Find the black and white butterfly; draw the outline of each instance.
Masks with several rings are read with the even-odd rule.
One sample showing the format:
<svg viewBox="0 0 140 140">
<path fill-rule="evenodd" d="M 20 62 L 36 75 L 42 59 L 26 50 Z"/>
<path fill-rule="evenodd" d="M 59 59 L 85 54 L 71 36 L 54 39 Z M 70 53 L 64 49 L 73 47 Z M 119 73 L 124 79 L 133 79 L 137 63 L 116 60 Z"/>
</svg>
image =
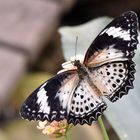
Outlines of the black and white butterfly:
<svg viewBox="0 0 140 140">
<path fill-rule="evenodd" d="M 98 119 L 98 118 L 103 112 L 107 107 L 107 106 L 103 99 L 104 96 L 108 98 L 112 102 L 116 101 L 124 95 L 128 94 L 129 89 L 133 88 L 134 75 L 135 71 L 135 65 L 132 59 L 134 56 L 134 51 L 138 43 L 138 21 L 137 16 L 133 11 L 129 11 L 116 18 L 108 25 L 103 29 L 90 46 L 85 55 L 84 61 L 81 64 L 79 60 L 71 61 L 71 63 L 74 67 L 73 69 L 67 70 L 56 75 L 52 78 L 46 81 L 31 94 L 26 100 L 23 104 L 20 111 L 21 116 L 25 119 L 32 120 L 38 120 L 42 121 L 47 120 L 51 122 L 54 120 L 59 121 L 67 118 L 68 123 L 77 124 L 90 124 Z"/>
</svg>

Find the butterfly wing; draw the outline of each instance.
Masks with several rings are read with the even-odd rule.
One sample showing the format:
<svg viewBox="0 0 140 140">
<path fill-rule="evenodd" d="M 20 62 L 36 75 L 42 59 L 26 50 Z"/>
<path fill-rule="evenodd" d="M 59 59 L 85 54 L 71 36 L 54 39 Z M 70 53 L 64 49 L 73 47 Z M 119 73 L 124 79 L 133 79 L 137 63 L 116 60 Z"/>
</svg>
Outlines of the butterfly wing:
<svg viewBox="0 0 140 140">
<path fill-rule="evenodd" d="M 47 120 L 50 122 L 54 121 L 52 120 L 56 120 L 58 121 L 62 120 L 68 116 L 68 111 L 67 105 L 70 100 L 73 93 L 73 91 L 76 87 L 79 79 L 75 70 L 69 70 L 71 71 L 66 71 L 62 73 L 58 74 L 44 83 L 31 94 L 26 100 L 23 104 L 20 111 L 22 118 L 30 120 L 40 120 L 42 121 Z"/>
<path fill-rule="evenodd" d="M 103 111 L 107 108 L 106 104 L 100 96 L 98 96 L 96 88 L 92 88 L 89 84 L 87 80 L 88 79 L 83 79 L 81 80 L 80 80 L 74 92 L 72 99 L 71 98 L 70 109 L 68 118 L 68 122 L 71 123 L 75 124 L 73 125 L 79 124 L 84 125 L 82 124 L 87 124 L 91 125 L 93 121 L 97 121 L 98 118 L 101 114 L 102 116 Z"/>
<path fill-rule="evenodd" d="M 86 65 L 90 72 L 89 73 L 90 76 L 97 88 L 101 91 L 102 95 L 104 95 L 108 98 L 113 102 L 122 97 L 122 96 L 127 94 L 129 89 L 133 88 L 134 75 L 135 71 L 135 65 L 132 59 L 134 55 L 134 50 L 135 50 L 138 43 L 138 21 L 137 17 L 135 13 L 131 11 L 128 11 L 120 16 L 120 17 L 115 18 L 97 37 L 93 43 L 92 43 L 85 56 L 84 64 Z"/>
<path fill-rule="evenodd" d="M 20 113 L 22 117 L 22 118 L 30 120 L 42 120 L 40 121 L 49 120 L 47 121 L 51 122 L 54 120 L 59 121 L 64 119 L 65 117 L 69 123 L 73 123 L 75 126 L 77 123 L 82 124 L 86 124 L 84 123 L 90 124 L 99 117 L 106 108 L 106 104 L 103 101 L 103 100 L 96 96 L 92 96 L 90 92 L 95 92 L 84 80 L 80 80 L 77 74 L 78 74 L 77 71 L 71 71 L 73 70 L 69 71 L 66 71 L 55 76 L 44 83 L 38 88 L 26 99 L 21 108 Z"/>
<path fill-rule="evenodd" d="M 134 12 L 130 11 L 129 11 L 114 19 L 110 24 L 105 27 L 93 42 L 87 51 L 86 55 L 85 56 L 84 63 L 85 65 L 91 67 L 95 67 L 104 64 L 108 62 L 119 61 L 124 61 L 130 59 L 134 56 L 134 50 L 135 50 L 138 43 L 137 36 L 138 38 L 138 21 L 137 16 Z"/>
<path fill-rule="evenodd" d="M 89 74 L 93 82 L 100 91 L 102 95 L 106 96 L 109 100 L 113 102 L 117 100 L 128 93 L 129 89 L 132 89 L 133 87 L 134 76 L 135 70 L 135 65 L 133 61 L 129 60 L 127 61 L 113 62 L 106 64 L 105 64 L 101 66 L 96 68 L 97 69 L 92 68 L 89 68 L 90 74 Z"/>
</svg>

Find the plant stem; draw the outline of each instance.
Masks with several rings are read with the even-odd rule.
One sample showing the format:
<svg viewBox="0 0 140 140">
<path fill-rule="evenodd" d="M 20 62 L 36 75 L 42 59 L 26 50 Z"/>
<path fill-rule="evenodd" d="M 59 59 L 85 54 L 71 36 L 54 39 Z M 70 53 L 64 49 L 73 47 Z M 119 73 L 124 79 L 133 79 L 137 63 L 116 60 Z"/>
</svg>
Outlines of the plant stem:
<svg viewBox="0 0 140 140">
<path fill-rule="evenodd" d="M 65 136 L 58 138 L 55 139 L 57 140 L 70 140 L 68 136 L 66 134 Z"/>
<path fill-rule="evenodd" d="M 71 131 L 73 130 L 71 130 L 73 126 L 74 125 L 69 124 L 69 125 L 66 131 L 65 135 L 59 138 L 56 138 L 56 140 L 70 140 L 71 138 Z"/>
<path fill-rule="evenodd" d="M 108 135 L 105 127 L 101 117 L 99 117 L 98 120 L 99 125 L 101 129 L 104 139 L 105 140 L 109 140 L 109 136 Z"/>
<path fill-rule="evenodd" d="M 65 136 L 66 140 L 69 140 L 69 138 L 66 134 Z"/>
<path fill-rule="evenodd" d="M 57 138 L 54 140 L 67 140 L 67 136 L 62 136 L 64 137 Z"/>
</svg>

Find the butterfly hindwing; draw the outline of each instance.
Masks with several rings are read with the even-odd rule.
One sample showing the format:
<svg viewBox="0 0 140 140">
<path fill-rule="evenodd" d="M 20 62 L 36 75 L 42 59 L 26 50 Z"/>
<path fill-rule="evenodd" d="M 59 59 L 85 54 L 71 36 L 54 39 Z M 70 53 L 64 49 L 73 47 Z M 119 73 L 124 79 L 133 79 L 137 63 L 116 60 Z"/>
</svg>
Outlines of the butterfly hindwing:
<svg viewBox="0 0 140 140">
<path fill-rule="evenodd" d="M 88 81 L 83 79 L 81 80 L 80 80 L 74 92 L 73 96 L 71 100 L 70 106 L 70 110 L 68 118 L 68 122 L 71 123 L 73 123 L 75 125 L 78 123 L 82 125 L 86 123 L 87 124 L 91 125 L 92 122 L 97 120 L 100 115 L 102 115 L 103 111 L 107 108 L 106 104 L 101 97 L 98 96 L 96 89 L 92 88 L 91 87 L 88 82 Z"/>
<path fill-rule="evenodd" d="M 93 82 L 101 92 L 102 94 L 102 95 L 106 96 L 109 100 L 113 102 L 117 100 L 128 93 L 129 89 L 133 88 L 134 75 L 135 71 L 135 65 L 133 61 L 130 60 L 128 61 L 113 62 L 111 63 L 105 64 L 97 68 L 93 69 L 94 68 L 89 68 L 90 72 L 89 76 L 90 74 L 91 79 L 93 79 Z"/>
<path fill-rule="evenodd" d="M 84 62 L 86 66 L 93 67 L 95 67 L 103 64 L 108 62 L 119 61 L 124 61 L 130 59 L 134 56 L 134 50 L 135 50 L 138 43 L 137 36 L 138 38 L 138 21 L 137 17 L 135 13 L 131 11 L 129 11 L 116 18 L 108 25 L 101 32 L 96 38 L 91 45 L 87 51 Z"/>
<path fill-rule="evenodd" d="M 68 102 L 70 99 L 70 97 L 73 92 L 74 88 L 76 88 L 76 83 L 78 80 L 78 76 L 76 75 L 76 71 L 74 71 L 70 70 L 72 71 L 67 71 L 59 74 L 50 79 L 44 83 L 31 94 L 26 100 L 23 104 L 20 111 L 21 116 L 25 119 L 32 120 L 40 120 L 42 121 L 47 120 L 50 122 L 52 122 L 54 120 L 62 120 L 68 116 L 67 107 Z"/>
</svg>

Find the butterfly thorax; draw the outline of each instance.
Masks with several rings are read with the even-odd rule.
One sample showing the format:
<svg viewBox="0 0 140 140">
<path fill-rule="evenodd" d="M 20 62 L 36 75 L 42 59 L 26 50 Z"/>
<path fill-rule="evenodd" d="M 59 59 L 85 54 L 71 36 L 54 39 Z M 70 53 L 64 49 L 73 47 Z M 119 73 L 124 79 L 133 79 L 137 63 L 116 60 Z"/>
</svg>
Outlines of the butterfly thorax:
<svg viewBox="0 0 140 140">
<path fill-rule="evenodd" d="M 87 77 L 88 73 L 85 66 L 83 65 L 85 64 L 80 63 L 80 61 L 79 60 L 75 60 L 74 62 L 74 66 L 76 66 L 78 71 L 79 77 L 81 79 L 83 79 L 86 75 Z"/>
</svg>

